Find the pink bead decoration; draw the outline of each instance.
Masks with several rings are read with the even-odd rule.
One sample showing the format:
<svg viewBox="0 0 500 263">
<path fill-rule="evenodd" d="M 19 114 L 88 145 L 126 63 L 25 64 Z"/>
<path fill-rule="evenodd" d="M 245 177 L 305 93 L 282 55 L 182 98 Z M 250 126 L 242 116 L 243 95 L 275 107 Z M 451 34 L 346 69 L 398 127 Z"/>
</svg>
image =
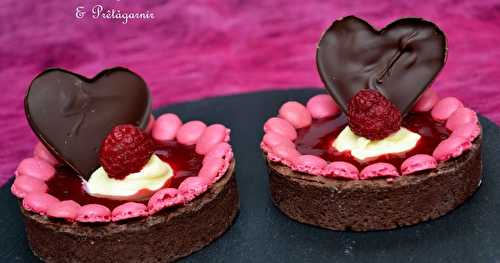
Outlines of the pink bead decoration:
<svg viewBox="0 0 500 263">
<path fill-rule="evenodd" d="M 294 127 L 287 121 L 280 118 L 274 117 L 268 120 L 264 125 L 264 132 L 267 133 L 273 132 L 287 138 L 292 141 L 296 139 L 297 137 L 297 133 Z"/>
<path fill-rule="evenodd" d="M 193 200 L 196 197 L 200 195 L 205 192 L 208 188 L 210 181 L 206 178 L 198 176 L 197 176 L 195 177 L 189 177 L 184 180 L 180 185 L 178 189 L 180 194 L 184 196 L 186 202 Z"/>
<path fill-rule="evenodd" d="M 472 110 L 468 108 L 463 107 L 458 109 L 450 116 L 446 122 L 446 128 L 452 131 L 465 124 L 470 123 L 476 123 L 478 122 L 478 118 L 476 113 Z"/>
<path fill-rule="evenodd" d="M 363 180 L 366 179 L 374 178 L 379 177 L 395 177 L 400 176 L 400 175 L 397 170 L 394 166 L 388 163 L 376 163 L 368 166 L 363 169 L 360 173 L 359 178 Z"/>
<path fill-rule="evenodd" d="M 327 165 L 326 161 L 320 157 L 312 155 L 301 155 L 293 160 L 293 165 L 292 169 L 302 172 L 307 173 L 318 175 L 322 173 L 321 169 Z"/>
<path fill-rule="evenodd" d="M 229 141 L 229 130 L 224 126 L 220 124 L 213 124 L 206 128 L 201 136 L 198 141 L 195 149 L 196 153 L 203 155 L 207 153 L 216 145 L 220 143 Z"/>
<path fill-rule="evenodd" d="M 25 175 L 33 177 L 39 179 L 43 181 L 47 181 L 53 177 L 55 173 L 55 169 L 52 165 L 45 161 L 41 159 L 35 158 L 28 158 L 21 161 L 18 166 L 16 172 L 17 170 L 18 175 Z"/>
<path fill-rule="evenodd" d="M 446 97 L 437 102 L 435 106 L 433 108 L 431 112 L 431 116 L 432 116 L 434 120 L 440 121 L 444 121 L 450 117 L 457 109 L 463 107 L 463 104 L 457 98 L 453 97 Z"/>
<path fill-rule="evenodd" d="M 110 222 L 111 220 L 111 213 L 110 209 L 105 206 L 97 204 L 89 204 L 82 206 L 78 211 L 76 220 L 79 222 Z"/>
<path fill-rule="evenodd" d="M 401 166 L 401 171 L 403 175 L 406 175 L 421 171 L 432 169 L 436 168 L 438 163 L 434 157 L 426 154 L 418 154 L 413 156 L 412 156 L 404 161 Z"/>
<path fill-rule="evenodd" d="M 177 115 L 171 113 L 167 113 L 162 115 L 157 119 L 152 131 L 152 136 L 155 140 L 165 142 L 165 141 L 174 140 L 178 131 L 182 125 L 182 121 L 180 119 Z"/>
<path fill-rule="evenodd" d="M 47 192 L 48 188 L 48 187 L 45 182 L 39 179 L 30 176 L 24 175 L 20 175 L 16 177 L 14 182 L 11 188 L 11 192 L 16 196 L 20 198 L 24 198 L 27 195 L 31 193 L 43 193 Z"/>
<path fill-rule="evenodd" d="M 203 122 L 199 121 L 190 121 L 181 126 L 178 131 L 176 137 L 177 141 L 182 144 L 187 145 L 195 145 L 198 140 L 199 139 L 206 128 L 206 126 Z"/>
<path fill-rule="evenodd" d="M 283 104 L 279 111 L 279 117 L 286 120 L 290 123 L 297 129 L 306 127 L 311 125 L 312 119 L 311 115 L 308 111 L 305 106 L 298 102 L 294 101 L 290 101 Z"/>
<path fill-rule="evenodd" d="M 438 102 L 439 98 L 437 94 L 433 89 L 429 88 L 421 95 L 421 96 L 416 103 L 412 110 L 412 111 L 417 112 L 427 112 L 431 110 L 437 102 Z"/>
<path fill-rule="evenodd" d="M 458 127 L 454 130 L 450 136 L 451 137 L 461 137 L 465 138 L 471 142 L 473 142 L 477 136 L 479 136 L 481 129 L 478 123 L 476 122 L 469 122 Z"/>
<path fill-rule="evenodd" d="M 217 181 L 223 174 L 222 172 L 225 164 L 223 159 L 217 158 L 210 158 L 205 161 L 205 159 L 202 167 L 199 172 L 198 176 L 201 177 L 205 178 L 209 181 L 207 182 L 213 183 Z"/>
<path fill-rule="evenodd" d="M 282 145 L 293 148 L 295 147 L 295 144 L 289 139 L 288 138 L 281 135 L 273 132 L 270 132 L 265 134 L 262 141 L 264 150 L 268 152 L 273 148 L 279 145 Z"/>
<path fill-rule="evenodd" d="M 358 179 L 359 175 L 359 170 L 353 165 L 347 162 L 339 161 L 329 163 L 326 167 L 323 168 L 323 175 L 326 177 L 337 177 L 341 178 L 354 180 Z"/>
<path fill-rule="evenodd" d="M 318 119 L 332 117 L 339 115 L 341 111 L 331 96 L 326 94 L 320 94 L 322 95 L 317 95 L 311 98 L 307 103 L 307 109 L 310 113 L 313 118 Z"/>
<path fill-rule="evenodd" d="M 293 147 L 292 147 L 285 145 L 278 145 L 274 147 L 273 147 L 271 152 L 268 153 L 268 158 L 272 161 L 276 162 L 280 162 L 280 161 L 288 165 L 291 165 L 295 159 L 302 155 Z"/>
<path fill-rule="evenodd" d="M 185 198 L 179 193 L 178 189 L 172 188 L 166 188 L 158 191 L 150 198 L 148 202 L 148 206 L 149 214 L 153 214 L 165 208 L 166 208 L 183 204 L 185 202 Z"/>
<path fill-rule="evenodd" d="M 232 149 L 231 145 L 225 142 L 223 142 L 218 144 L 209 151 L 205 156 L 203 160 L 203 164 L 205 164 L 206 160 L 213 158 L 225 159 L 229 162 L 233 157 Z"/>
<path fill-rule="evenodd" d="M 25 196 L 22 203 L 25 210 L 35 212 L 40 214 L 45 215 L 49 207 L 54 204 L 59 202 L 59 200 L 53 196 L 49 194 L 45 193 L 33 192 L 35 193 L 30 193 Z"/>
<path fill-rule="evenodd" d="M 47 212 L 47 216 L 54 218 L 60 218 L 65 219 L 69 221 L 75 221 L 78 214 L 78 210 L 82 207 L 79 204 L 72 200 L 64 200 L 66 201 L 61 201 L 53 204 L 49 206 Z"/>
<path fill-rule="evenodd" d="M 127 202 L 127 203 L 120 205 L 113 209 L 111 216 L 112 216 L 112 221 L 115 221 L 114 222 L 128 219 L 147 216 L 148 214 L 148 210 L 145 204 L 134 202 Z"/>
<path fill-rule="evenodd" d="M 458 136 L 452 136 L 447 139 L 440 142 L 433 152 L 433 156 L 436 160 L 441 161 L 445 161 L 450 159 L 456 157 L 460 156 L 463 152 L 471 148 L 472 145 L 470 141 L 466 138 Z"/>
</svg>

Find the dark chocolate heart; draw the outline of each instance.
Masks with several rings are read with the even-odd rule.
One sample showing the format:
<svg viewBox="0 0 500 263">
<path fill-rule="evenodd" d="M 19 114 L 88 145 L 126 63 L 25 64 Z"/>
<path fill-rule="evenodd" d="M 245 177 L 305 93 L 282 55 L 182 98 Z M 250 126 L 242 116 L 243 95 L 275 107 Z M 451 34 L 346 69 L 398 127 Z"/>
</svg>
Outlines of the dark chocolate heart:
<svg viewBox="0 0 500 263">
<path fill-rule="evenodd" d="M 434 23 L 417 18 L 406 18 L 395 21 L 378 31 L 365 21 L 353 16 L 348 16 L 333 23 L 322 36 L 317 49 L 317 65 L 319 73 L 329 92 L 344 112 L 346 113 L 349 100 L 361 89 L 367 88 L 376 89 L 396 105 L 403 114 L 407 113 L 424 90 L 430 85 L 445 63 L 446 57 L 446 40 L 444 34 Z"/>
<path fill-rule="evenodd" d="M 83 178 L 88 179 L 92 172 L 99 167 L 98 156 L 101 143 L 112 128 L 119 124 L 132 124 L 143 128 L 147 126 L 151 110 L 151 101 L 149 91 L 145 82 L 141 77 L 125 68 L 111 68 L 103 71 L 91 79 L 62 69 L 50 69 L 41 73 L 32 81 L 25 99 L 25 110 L 28 121 L 33 130 L 42 142 L 53 154 L 72 168 Z"/>
</svg>

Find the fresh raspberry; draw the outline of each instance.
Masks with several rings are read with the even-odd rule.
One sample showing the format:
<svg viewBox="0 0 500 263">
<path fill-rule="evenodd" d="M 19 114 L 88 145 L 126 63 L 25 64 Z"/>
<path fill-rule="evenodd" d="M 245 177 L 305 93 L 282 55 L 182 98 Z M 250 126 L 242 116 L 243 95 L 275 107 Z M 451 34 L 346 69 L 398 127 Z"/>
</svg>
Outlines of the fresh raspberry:
<svg viewBox="0 0 500 263">
<path fill-rule="evenodd" d="M 131 173 L 139 172 L 149 160 L 154 150 L 154 143 L 150 137 L 140 129 L 132 125 L 126 124 L 115 126 L 102 143 L 99 155 L 101 164 L 110 177 L 117 179 L 122 179 Z"/>
<path fill-rule="evenodd" d="M 401 114 L 398 108 L 381 94 L 378 91 L 369 89 L 362 89 L 348 102 L 348 111 L 347 115 L 349 126 L 354 133 L 360 136 L 373 140 L 380 140 L 399 130 L 401 125 Z"/>
</svg>

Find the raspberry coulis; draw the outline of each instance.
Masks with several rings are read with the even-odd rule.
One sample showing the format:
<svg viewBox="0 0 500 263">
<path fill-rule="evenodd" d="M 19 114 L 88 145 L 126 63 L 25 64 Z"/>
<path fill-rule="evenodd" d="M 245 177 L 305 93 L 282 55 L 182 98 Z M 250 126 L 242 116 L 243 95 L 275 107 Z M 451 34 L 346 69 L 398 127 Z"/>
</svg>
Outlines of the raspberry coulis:
<svg viewBox="0 0 500 263">
<path fill-rule="evenodd" d="M 202 166 L 203 156 L 195 153 L 195 146 L 188 146 L 180 144 L 174 141 L 163 143 L 155 142 L 156 148 L 155 154 L 161 159 L 169 164 L 172 168 L 174 172 L 174 176 L 166 182 L 163 188 L 170 187 L 176 188 L 187 178 L 197 175 Z M 94 197 L 87 194 L 83 188 L 82 182 L 75 172 L 69 168 L 63 166 L 58 168 L 54 177 L 47 182 L 49 188 L 48 193 L 61 200 L 73 200 L 81 205 L 90 204 L 101 204 L 111 209 L 129 201 L 113 200 L 105 198 Z M 148 200 L 136 201 L 146 204 Z"/>
<path fill-rule="evenodd" d="M 346 161 L 356 166 L 359 170 L 371 164 L 378 162 L 384 162 L 392 164 L 399 169 L 403 161 L 407 158 L 416 154 L 427 154 L 431 155 L 436 146 L 443 140 L 449 137 L 449 133 L 442 123 L 435 122 L 429 113 L 410 113 L 402 120 L 402 126 L 422 136 L 415 147 L 408 152 L 395 154 L 386 154 L 361 162 L 356 159 L 348 152 L 338 152 L 331 146 L 336 138 L 347 125 L 347 121 L 344 115 L 335 119 L 324 119 L 314 120 L 311 126 L 297 130 L 299 136 L 295 141 L 298 151 L 302 154 L 307 154 L 319 156 L 328 161 Z"/>
</svg>

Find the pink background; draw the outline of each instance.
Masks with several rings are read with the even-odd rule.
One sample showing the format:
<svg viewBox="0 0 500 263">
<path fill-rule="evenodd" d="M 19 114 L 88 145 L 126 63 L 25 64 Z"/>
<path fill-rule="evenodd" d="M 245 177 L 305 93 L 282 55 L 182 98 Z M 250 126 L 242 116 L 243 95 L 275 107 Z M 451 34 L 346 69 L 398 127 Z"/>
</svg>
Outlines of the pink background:
<svg viewBox="0 0 500 263">
<path fill-rule="evenodd" d="M 500 123 L 500 14 L 500 2 L 493 0 L 476 1 L 436 0 L 404 1 L 355 0 L 332 1 L 277 0 L 271 1 L 195 1 L 191 0 L 161 1 L 104 0 L 100 1 L 31 1 L 5 0 L 0 3 L 0 79 L 1 83 L 0 110 L 1 127 L 0 134 L 0 184 L 8 180 L 20 159 L 30 156 L 35 139 L 25 120 L 23 108 L 23 97 L 31 79 L 39 72 L 48 67 L 63 67 L 91 77 L 104 68 L 120 65 L 129 67 L 143 76 L 151 88 L 155 107 L 171 103 L 221 95 L 269 89 L 286 89 L 290 87 L 322 86 L 315 67 L 315 48 L 321 33 L 334 19 L 351 14 L 359 16 L 380 27 L 401 16 L 420 16 L 435 22 L 447 33 L 449 46 L 448 61 L 433 87 L 441 94 L 457 96 L 470 107 L 493 120 Z M 107 8 L 117 8 L 123 11 L 149 11 L 154 13 L 155 20 L 132 21 L 125 25 L 115 21 L 90 18 L 90 9 L 96 2 Z M 82 5 L 88 13 L 83 19 L 75 19 L 75 8 Z"/>
</svg>

